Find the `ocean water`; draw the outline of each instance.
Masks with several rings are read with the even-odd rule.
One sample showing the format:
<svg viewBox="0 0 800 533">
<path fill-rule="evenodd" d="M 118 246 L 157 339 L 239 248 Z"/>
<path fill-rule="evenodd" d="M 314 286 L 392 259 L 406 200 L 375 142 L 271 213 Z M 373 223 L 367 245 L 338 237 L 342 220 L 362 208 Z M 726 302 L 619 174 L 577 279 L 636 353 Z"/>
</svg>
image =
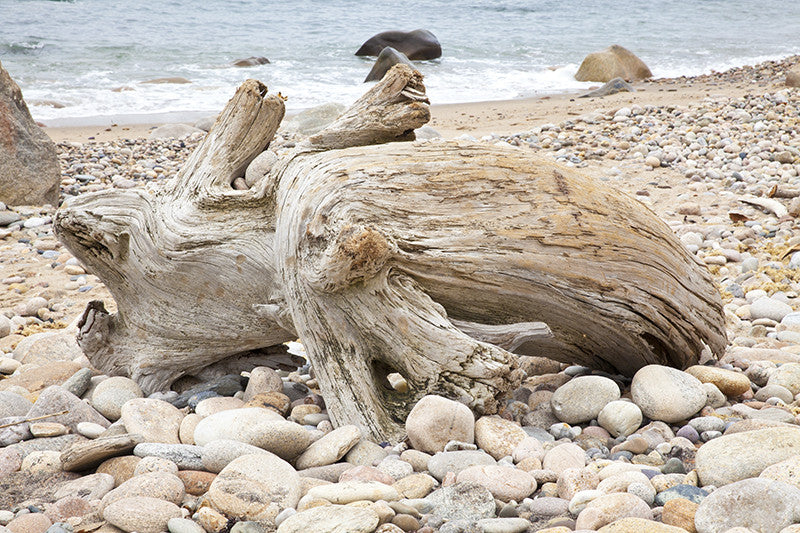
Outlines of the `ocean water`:
<svg viewBox="0 0 800 533">
<path fill-rule="evenodd" d="M 800 53 L 800 1 L 699 0 L 646 2 L 641 0 L 573 1 L 537 0 L 406 0 L 393 2 L 353 0 L 312 0 L 276 2 L 265 0 L 0 0 L 0 61 L 20 85 L 34 117 L 50 125 L 102 124 L 112 120 L 134 122 L 169 117 L 196 117 L 218 112 L 243 80 L 254 77 L 288 97 L 287 108 L 294 111 L 331 101 L 349 104 L 367 89 L 363 81 L 373 61 L 352 55 L 365 40 L 382 30 L 426 28 L 437 36 L 444 51 L 441 59 L 419 62 L 432 104 L 506 99 L 583 89 L 591 85 L 572 79 L 584 55 L 615 43 L 629 48 L 648 64 L 656 77 L 695 75 Z M 231 67 L 232 61 L 251 56 L 266 56 L 272 63 L 250 68 Z M 182 85 L 141 84 L 152 78 L 183 76 L 193 83 Z M 42 103 L 48 101 L 64 106 L 57 108 Z"/>
</svg>

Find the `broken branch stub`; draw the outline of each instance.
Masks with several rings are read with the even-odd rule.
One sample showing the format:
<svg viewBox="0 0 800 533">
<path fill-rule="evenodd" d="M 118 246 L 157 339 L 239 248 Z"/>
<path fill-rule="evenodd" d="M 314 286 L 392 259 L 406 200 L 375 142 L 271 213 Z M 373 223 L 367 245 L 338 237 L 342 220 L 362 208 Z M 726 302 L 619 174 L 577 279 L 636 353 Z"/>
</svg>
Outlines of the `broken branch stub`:
<svg viewBox="0 0 800 533">
<path fill-rule="evenodd" d="M 684 248 L 668 227 L 642 204 L 584 174 L 522 150 L 466 142 L 382 143 L 407 138 L 430 117 L 420 76 L 399 64 L 337 121 L 278 159 L 264 180 L 245 191 L 234 191 L 229 184 L 270 140 L 283 106 L 260 93 L 236 96 L 214 129 L 230 133 L 209 136 L 180 177 L 153 197 L 129 191 L 113 191 L 79 198 L 55 217 L 59 235 L 70 250 L 110 287 L 120 310 L 115 316 L 89 306 L 80 343 L 95 366 L 130 375 L 150 390 L 167 387 L 177 377 L 242 352 L 276 345 L 298 335 L 304 344 L 334 423 L 357 423 L 377 439 L 400 439 L 408 410 L 425 394 L 440 394 L 461 400 L 481 414 L 495 412 L 502 397 L 517 387 L 523 376 L 512 353 L 542 356 L 630 375 L 651 362 L 681 367 L 696 363 L 705 346 L 718 355 L 726 344 L 721 299 L 706 269 Z M 405 378 L 408 390 L 394 390 L 386 378 L 397 372 Z M 243 135 L 259 115 L 270 125 Z M 215 154 L 245 146 L 247 152 L 219 157 Z"/>
</svg>

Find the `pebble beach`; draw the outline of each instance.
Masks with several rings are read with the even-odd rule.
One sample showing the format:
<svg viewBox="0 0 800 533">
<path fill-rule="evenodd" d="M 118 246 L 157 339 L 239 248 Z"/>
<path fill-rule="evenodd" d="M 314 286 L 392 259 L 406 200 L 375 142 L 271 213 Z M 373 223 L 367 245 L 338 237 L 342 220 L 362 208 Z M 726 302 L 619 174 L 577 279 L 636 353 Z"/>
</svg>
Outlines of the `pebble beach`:
<svg viewBox="0 0 800 533">
<path fill-rule="evenodd" d="M 424 397 L 410 413 L 403 442 L 372 442 L 354 426 L 333 427 L 309 363 L 291 372 L 263 367 L 147 397 L 129 378 L 104 376 L 95 370 L 75 342 L 76 322 L 89 300 L 103 300 L 112 312 L 114 301 L 104 284 L 67 252 L 52 233 L 53 206 L 0 208 L 0 533 L 160 532 L 183 533 L 236 533 L 338 531 L 373 533 L 639 532 L 698 533 L 800 532 L 800 230 L 800 89 L 785 86 L 786 71 L 800 64 L 800 55 L 702 76 L 650 80 L 634 84 L 636 91 L 589 99 L 573 93 L 510 101 L 432 106 L 432 119 L 414 143 L 436 143 L 446 139 L 502 145 L 535 152 L 581 170 L 635 197 L 658 215 L 712 274 L 723 299 L 729 344 L 723 357 L 682 370 L 651 364 L 631 379 L 543 358 L 520 357 L 527 376 L 497 415 L 477 417 L 461 403 L 436 396 Z M 211 123 L 207 120 L 190 126 L 125 126 L 45 129 L 58 145 L 64 199 L 109 188 L 155 188 L 176 175 Z M 280 131 L 270 150 L 289 150 L 303 134 L 290 127 Z"/>
</svg>

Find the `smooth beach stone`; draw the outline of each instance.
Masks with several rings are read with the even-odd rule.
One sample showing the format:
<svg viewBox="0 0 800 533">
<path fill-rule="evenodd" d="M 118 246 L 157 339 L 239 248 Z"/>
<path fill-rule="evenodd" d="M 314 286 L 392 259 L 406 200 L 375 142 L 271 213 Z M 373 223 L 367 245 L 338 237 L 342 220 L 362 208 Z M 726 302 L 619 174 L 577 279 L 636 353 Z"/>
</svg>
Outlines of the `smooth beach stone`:
<svg viewBox="0 0 800 533">
<path fill-rule="evenodd" d="M 641 409 L 634 403 L 620 400 L 616 400 L 606 404 L 597 416 L 598 423 L 614 437 L 627 436 L 635 432 L 641 425 L 643 419 Z"/>
<path fill-rule="evenodd" d="M 192 445 L 196 444 L 194 440 L 194 432 L 197 426 L 202 419 L 203 418 L 195 413 L 188 413 L 182 420 L 179 429 L 179 439 L 182 444 L 190 444 Z"/>
<path fill-rule="evenodd" d="M 436 487 L 437 483 L 435 478 L 425 473 L 415 473 L 393 483 L 392 486 L 397 491 L 401 498 L 406 498 L 410 499 L 426 497 Z"/>
<path fill-rule="evenodd" d="M 602 491 L 596 489 L 592 490 L 585 490 L 577 492 L 568 502 L 568 512 L 577 517 L 580 513 L 588 504 L 590 502 L 605 494 Z M 547 498 L 550 499 L 557 499 L 555 498 Z M 566 499 L 561 501 L 567 501 Z"/>
<path fill-rule="evenodd" d="M 79 497 L 88 500 L 92 500 L 101 499 L 113 489 L 115 484 L 114 477 L 106 473 L 94 473 L 69 481 L 64 482 L 59 485 L 53 496 L 57 499 L 69 497 Z"/>
<path fill-rule="evenodd" d="M 378 464 L 377 468 L 381 471 L 390 476 L 395 480 L 399 480 L 414 473 L 413 466 L 402 460 L 397 455 L 389 455 Z"/>
<path fill-rule="evenodd" d="M 456 475 L 466 468 L 479 465 L 492 465 L 496 464 L 495 459 L 481 450 L 458 450 L 450 452 L 441 452 L 434 455 L 428 462 L 428 469 L 431 475 L 440 481 L 443 479 L 448 472 L 452 472 Z"/>
<path fill-rule="evenodd" d="M 547 518 L 564 515 L 569 511 L 569 501 L 555 497 L 538 497 L 538 498 L 531 500 L 527 503 L 532 518 Z"/>
<path fill-rule="evenodd" d="M 11 448 L 0 448 L 0 478 L 19 470 L 21 466 L 23 458 L 23 454 L 18 450 Z"/>
<path fill-rule="evenodd" d="M 357 465 L 371 466 L 384 459 L 389 453 L 379 445 L 367 439 L 361 439 L 344 457 L 345 461 L 352 464 Z M 427 460 L 430 456 L 424 453 L 424 465 L 422 470 L 426 469 Z M 412 457 L 414 454 L 415 450 L 405 450 L 404 454 L 411 452 Z M 401 454 L 401 458 L 406 459 Z M 421 454 L 423 452 L 415 452 Z M 411 461 L 407 461 L 413 465 Z"/>
<path fill-rule="evenodd" d="M 30 425 L 23 416 L 10 417 L 0 418 L 0 426 L 5 426 L 0 429 L 0 447 L 7 446 L 18 443 L 24 440 L 30 439 L 33 437 L 30 431 Z"/>
<path fill-rule="evenodd" d="M 519 501 L 531 495 L 537 489 L 537 483 L 534 477 L 528 473 L 509 466 L 493 465 L 480 465 L 467 468 L 457 474 L 456 479 L 458 483 L 470 482 L 483 486 L 489 490 L 495 498 L 505 502 L 513 500 Z"/>
<path fill-rule="evenodd" d="M 203 447 L 202 452 L 202 462 L 204 469 L 214 473 L 218 473 L 233 460 L 241 456 L 257 453 L 270 453 L 260 448 L 243 442 L 232 440 L 221 439 L 212 441 Z"/>
<path fill-rule="evenodd" d="M 193 519 L 207 532 L 220 532 L 227 528 L 229 521 L 227 517 L 210 507 L 203 506 L 193 515 Z"/>
<path fill-rule="evenodd" d="M 136 466 L 134 470 L 134 476 L 138 476 L 143 474 L 155 472 L 160 472 L 177 475 L 178 471 L 178 466 L 173 462 L 164 458 L 155 456 L 148 456 L 143 458 Z"/>
<path fill-rule="evenodd" d="M 650 483 L 649 478 L 639 470 L 629 470 L 620 472 L 610 476 L 606 477 L 597 483 L 594 488 L 604 493 L 622 492 L 626 492 L 631 484 L 636 483 Z M 601 478 L 598 474 L 598 480 Z"/>
<path fill-rule="evenodd" d="M 104 416 L 110 420 L 115 421 L 120 419 L 122 406 L 131 399 L 140 398 L 144 396 L 142 391 L 138 384 L 129 378 L 120 376 L 113 376 L 99 383 L 92 392 L 91 403 L 94 408 Z"/>
<path fill-rule="evenodd" d="M 744 373 L 710 366 L 695 365 L 686 369 L 685 372 L 695 377 L 703 383 L 710 383 L 714 385 L 727 397 L 735 397 L 745 393 L 751 390 L 751 384 L 750 380 Z"/>
<path fill-rule="evenodd" d="M 479 448 L 483 450 L 497 460 L 507 456 L 511 456 L 514 450 L 519 443 L 528 436 L 522 428 L 517 423 L 494 416 L 485 416 L 478 419 L 475 423 L 475 442 Z"/>
<path fill-rule="evenodd" d="M 262 422 L 252 427 L 249 438 L 243 433 L 248 443 L 273 453 L 286 460 L 293 460 L 309 448 L 315 438 L 313 433 L 297 423 L 281 420 L 282 421 Z"/>
<path fill-rule="evenodd" d="M 675 498 L 664 503 L 661 520 L 665 524 L 680 527 L 687 531 L 696 531 L 694 519 L 698 504 L 682 498 Z"/>
<path fill-rule="evenodd" d="M 60 423 L 48 422 L 37 422 L 30 424 L 29 429 L 34 438 L 51 437 L 59 436 L 67 434 L 70 429 Z"/>
<path fill-rule="evenodd" d="M 274 524 L 274 520 L 278 513 L 287 508 L 296 506 L 301 496 L 300 477 L 291 465 L 274 454 L 263 452 L 239 457 L 231 462 L 218 474 L 205 496 L 206 502 L 214 509 L 228 516 L 235 516 L 241 519 L 263 521 Z"/>
<path fill-rule="evenodd" d="M 167 526 L 169 533 L 206 533 L 202 526 L 201 526 L 192 520 L 185 518 L 172 518 L 168 521 Z"/>
<path fill-rule="evenodd" d="M 95 512 L 96 508 L 88 501 L 84 499 L 76 497 L 66 497 L 53 502 L 47 509 L 46 514 L 55 524 L 48 529 L 49 533 L 71 533 L 68 529 L 63 527 L 65 522 L 71 518 L 76 518 L 85 516 Z"/>
<path fill-rule="evenodd" d="M 126 456 L 113 457 L 102 462 L 97 468 L 97 473 L 103 473 L 111 475 L 115 481 L 115 486 L 119 486 L 124 482 L 133 477 L 133 473 L 137 464 L 142 458 L 131 455 Z"/>
<path fill-rule="evenodd" d="M 0 418 L 14 417 L 26 415 L 33 405 L 28 399 L 9 391 L 0 391 Z"/>
<path fill-rule="evenodd" d="M 335 463 L 345 455 L 361 438 L 361 433 L 359 427 L 352 425 L 347 425 L 338 428 L 327 434 L 309 446 L 297 459 L 295 463 L 298 470 Z"/>
<path fill-rule="evenodd" d="M 558 479 L 557 483 L 558 497 L 568 501 L 572 499 L 576 493 L 585 490 L 592 490 L 598 487 L 600 481 L 597 472 L 588 468 L 568 468 L 562 472 Z"/>
<path fill-rule="evenodd" d="M 61 385 L 64 389 L 78 397 L 82 397 L 87 391 L 91 383 L 91 380 L 93 373 L 92 369 L 88 368 L 81 368 Z"/>
<path fill-rule="evenodd" d="M 149 497 L 133 497 L 116 501 L 104 509 L 103 518 L 111 524 L 126 532 L 149 533 L 160 533 L 167 530 L 167 524 L 171 518 L 178 518 L 182 516 L 180 507 L 171 502 Z"/>
<path fill-rule="evenodd" d="M 800 363 L 784 363 L 776 368 L 772 373 L 767 381 L 767 385 L 780 385 L 787 389 L 794 395 L 800 394 Z"/>
<path fill-rule="evenodd" d="M 201 400 L 195 407 L 195 413 L 201 417 L 206 417 L 215 413 L 227 410 L 240 408 L 244 406 L 244 401 L 235 397 L 217 396 Z"/>
<path fill-rule="evenodd" d="M 395 482 L 394 478 L 374 467 L 362 465 L 358 465 L 348 470 L 341 475 L 339 479 L 339 483 L 348 482 L 360 482 L 377 481 L 391 486 Z"/>
<path fill-rule="evenodd" d="M 132 477 L 109 492 L 102 498 L 101 505 L 103 509 L 114 502 L 126 498 L 145 496 L 180 504 L 185 496 L 184 484 L 176 475 L 164 472 L 151 472 Z"/>
<path fill-rule="evenodd" d="M 775 298 L 766 297 L 762 297 L 750 304 L 750 314 L 753 320 L 765 318 L 779 322 L 787 315 L 793 311 L 791 306 Z"/>
<path fill-rule="evenodd" d="M 23 460 L 20 469 L 21 472 L 25 472 L 32 475 L 42 475 L 58 473 L 62 471 L 61 464 L 61 453 L 57 451 L 52 451 L 46 450 L 44 451 L 34 451 L 28 454 Z"/>
<path fill-rule="evenodd" d="M 355 466 L 348 463 L 335 463 L 333 464 L 309 468 L 298 471 L 298 474 L 303 477 L 321 480 L 333 483 L 337 482 L 343 473 Z"/>
<path fill-rule="evenodd" d="M 764 469 L 759 476 L 759 478 L 780 481 L 800 488 L 800 455 L 794 455 L 786 460 L 776 463 Z"/>
<path fill-rule="evenodd" d="M 636 496 L 626 493 L 613 493 L 600 496 L 590 501 L 577 517 L 575 525 L 575 530 L 582 529 L 596 530 L 621 518 L 630 517 L 642 518 L 649 520 L 653 518 L 651 509 L 645 502 Z"/>
<path fill-rule="evenodd" d="M 184 413 L 172 405 L 164 401 L 146 398 L 134 398 L 126 402 L 121 408 L 121 419 L 129 433 L 141 434 L 143 442 L 152 443 L 180 444 L 178 432 Z"/>
<path fill-rule="evenodd" d="M 420 399 L 407 416 L 405 427 L 410 441 L 414 449 L 432 454 L 443 451 L 446 444 L 452 440 L 469 443 L 474 443 L 475 421 L 472 411 L 465 404 L 434 395 L 428 395 Z"/>
<path fill-rule="evenodd" d="M 692 485 L 680 484 L 671 487 L 658 493 L 654 501 L 655 504 L 662 506 L 667 502 L 673 499 L 679 498 L 691 501 L 693 503 L 700 504 L 708 495 L 707 491 Z"/>
<path fill-rule="evenodd" d="M 685 529 L 642 518 L 632 517 L 625 517 L 617 520 L 609 524 L 598 529 L 598 533 L 686 533 Z"/>
<path fill-rule="evenodd" d="M 708 442 L 699 448 L 695 459 L 697 471 L 702 485 L 714 485 L 718 487 L 744 479 L 757 477 L 767 467 L 785 460 L 800 453 L 800 428 L 774 427 L 724 435 Z"/>
<path fill-rule="evenodd" d="M 543 469 L 555 472 L 560 475 L 563 471 L 569 468 L 583 468 L 586 464 L 586 454 L 584 450 L 577 445 L 572 443 L 565 443 L 556 446 L 549 450 L 542 461 Z"/>
<path fill-rule="evenodd" d="M 26 513 L 16 517 L 7 524 L 4 528 L 13 533 L 43 533 L 49 529 L 52 525 L 52 521 L 43 513 Z"/>
<path fill-rule="evenodd" d="M 107 429 L 101 425 L 91 422 L 79 422 L 76 427 L 76 432 L 81 435 L 87 438 L 91 439 L 95 439 L 100 437 Z"/>
<path fill-rule="evenodd" d="M 321 533 L 372 533 L 379 524 L 379 517 L 374 511 L 368 508 L 339 505 L 329 505 L 327 506 L 315 507 L 295 514 L 285 519 L 277 529 L 278 533 L 306 533 L 310 532 Z"/>
<path fill-rule="evenodd" d="M 700 503 L 695 516 L 695 523 L 698 533 L 722 533 L 735 526 L 748 527 L 756 531 L 779 531 L 784 527 L 796 523 L 800 518 L 800 489 L 792 485 L 772 480 L 754 478 L 735 482 L 718 488 Z"/>
<path fill-rule="evenodd" d="M 544 446 L 540 440 L 534 437 L 529 436 L 519 442 L 512 452 L 512 457 L 515 462 L 518 463 L 526 459 L 535 458 L 541 461 L 545 454 Z"/>
<path fill-rule="evenodd" d="M 277 154 L 270 150 L 265 150 L 258 155 L 247 167 L 245 174 L 245 182 L 248 187 L 253 187 L 253 185 L 261 181 L 270 171 L 278 159 Z M 249 393 L 245 390 L 244 400 L 247 401 L 256 393 L 266 390 L 276 390 L 280 391 L 282 386 L 275 389 L 271 389 L 267 387 L 262 389 L 260 383 L 257 385 L 253 384 L 254 390 Z M 253 382 L 253 372 L 260 368 L 269 368 L 267 367 L 255 367 L 251 373 L 250 380 L 246 388 L 250 388 L 250 383 Z M 276 372 L 276 375 L 280 379 Z"/>
<path fill-rule="evenodd" d="M 195 470 L 202 469 L 202 448 L 198 446 L 181 444 L 171 444 L 146 442 L 136 445 L 133 451 L 134 455 L 144 458 L 150 456 L 160 457 L 166 459 L 175 463 L 179 469 Z"/>
<path fill-rule="evenodd" d="M 689 425 L 699 433 L 702 433 L 708 431 L 723 431 L 725 428 L 726 422 L 720 418 L 709 416 L 704 417 L 698 417 L 689 421 Z"/>
<path fill-rule="evenodd" d="M 246 442 L 253 437 L 251 429 L 263 422 L 285 421 L 283 417 L 274 411 L 259 407 L 246 407 L 242 408 L 218 412 L 203 419 L 197 424 L 194 433 L 195 445 L 204 446 L 215 440 L 232 440 Z"/>
<path fill-rule="evenodd" d="M 244 402 L 250 401 L 256 394 L 268 392 L 281 392 L 283 389 L 283 381 L 279 374 L 272 368 L 262 366 L 253 368 L 250 372 L 250 376 L 242 398 Z M 264 151 L 251 164 L 252 167 L 258 160 L 271 159 L 276 157 L 274 153 L 269 151 Z"/>
<path fill-rule="evenodd" d="M 214 473 L 196 470 L 179 470 L 176 474 L 179 479 L 183 482 L 187 494 L 195 496 L 201 496 L 207 492 L 211 484 L 216 477 Z"/>
<path fill-rule="evenodd" d="M 23 366 L 13 375 L 6 378 L 0 381 L 0 390 L 8 390 L 15 385 L 23 388 L 31 393 L 37 393 L 51 386 L 58 385 L 64 382 L 82 368 L 80 364 L 72 361 L 58 361 L 42 366 Z"/>
<path fill-rule="evenodd" d="M 558 419 L 569 424 L 577 424 L 595 419 L 606 404 L 620 398 L 619 386 L 611 379 L 600 376 L 583 376 L 574 378 L 556 390 L 551 399 L 551 405 L 553 412 Z"/>
<path fill-rule="evenodd" d="M 794 401 L 794 395 L 786 388 L 780 385 L 767 385 L 759 389 L 755 394 L 755 399 L 759 401 L 766 401 L 769 399 L 774 397 L 779 399 L 788 404 Z"/>
<path fill-rule="evenodd" d="M 362 482 L 352 481 L 325 485 L 320 485 L 312 488 L 307 492 L 307 496 L 314 498 L 321 498 L 336 504 L 346 504 L 357 501 L 376 501 L 380 500 L 391 501 L 399 500 L 399 495 L 396 489 L 391 486 L 375 481 Z"/>
<path fill-rule="evenodd" d="M 26 416 L 32 418 L 67 411 L 67 413 L 47 418 L 47 421 L 61 423 L 75 431 L 79 422 L 91 422 L 99 424 L 107 428 L 111 424 L 108 420 L 88 404 L 59 386 L 50 386 L 41 392 L 35 403 Z"/>
<path fill-rule="evenodd" d="M 658 365 L 647 365 L 636 372 L 631 383 L 631 393 L 633 401 L 641 410 L 644 415 L 651 419 L 671 423 L 687 419 L 699 411 L 706 405 L 707 395 L 700 381 L 696 378 L 675 368 Z"/>
<path fill-rule="evenodd" d="M 481 485 L 465 482 L 443 487 L 433 492 L 423 500 L 432 506 L 431 514 L 443 520 L 463 520 L 476 521 L 481 519 L 495 517 L 495 501 L 490 491 Z"/>
<path fill-rule="evenodd" d="M 528 531 L 531 524 L 529 521 L 523 518 L 515 518 L 492 518 L 482 519 L 478 521 L 478 526 L 483 533 L 523 533 Z"/>
</svg>

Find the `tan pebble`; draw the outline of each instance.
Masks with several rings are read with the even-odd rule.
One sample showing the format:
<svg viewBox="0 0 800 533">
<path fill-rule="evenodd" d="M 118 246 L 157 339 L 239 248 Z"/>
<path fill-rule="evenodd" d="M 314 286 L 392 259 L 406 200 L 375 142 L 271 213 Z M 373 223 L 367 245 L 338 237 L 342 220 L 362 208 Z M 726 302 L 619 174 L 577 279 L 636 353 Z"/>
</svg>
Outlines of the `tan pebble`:
<svg viewBox="0 0 800 533">
<path fill-rule="evenodd" d="M 43 533 L 52 525 L 52 521 L 43 513 L 27 513 L 19 516 L 10 521 L 5 527 L 13 533 Z"/>
<path fill-rule="evenodd" d="M 674 498 L 664 503 L 662 514 L 662 522 L 666 524 L 682 528 L 690 533 L 696 533 L 694 522 L 695 514 L 699 505 L 684 498 Z"/>
<path fill-rule="evenodd" d="M 200 525 L 209 533 L 216 533 L 223 530 L 227 525 L 228 521 L 226 517 L 220 513 L 208 507 L 202 507 L 196 514 L 196 522 Z"/>
</svg>

